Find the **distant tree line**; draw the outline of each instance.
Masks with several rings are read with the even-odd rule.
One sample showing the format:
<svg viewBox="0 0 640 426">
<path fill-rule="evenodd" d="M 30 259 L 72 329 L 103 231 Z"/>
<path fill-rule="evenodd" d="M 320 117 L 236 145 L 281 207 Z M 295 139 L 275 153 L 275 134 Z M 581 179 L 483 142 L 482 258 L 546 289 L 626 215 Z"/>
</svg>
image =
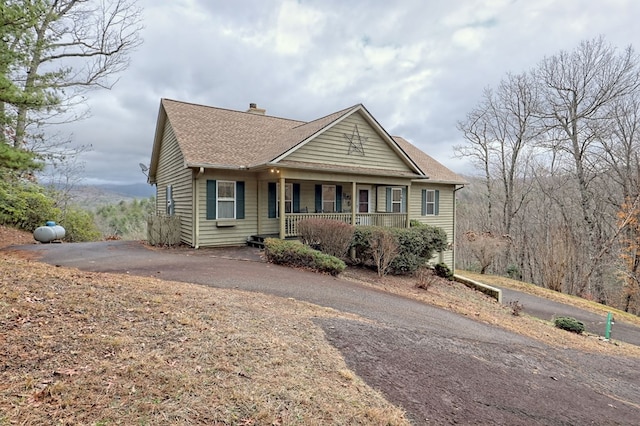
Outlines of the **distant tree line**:
<svg viewBox="0 0 640 426">
<path fill-rule="evenodd" d="M 631 46 L 619 50 L 600 37 L 580 43 L 573 51 L 563 51 L 542 59 L 536 67 L 520 74 L 507 74 L 496 87 L 485 89 L 479 102 L 458 125 L 466 143 L 456 147 L 457 154 L 473 160 L 480 174 L 471 178 L 470 188 L 459 192 L 458 219 L 458 267 L 508 275 L 555 290 L 588 298 L 640 314 L 640 59 Z"/>
<path fill-rule="evenodd" d="M 144 199 L 135 199 L 129 202 L 123 200 L 116 204 L 110 204 L 101 206 L 96 209 L 96 224 L 102 232 L 104 236 L 108 238 L 132 240 L 143 240 L 147 238 L 147 218 L 155 212 L 155 197 L 151 197 Z"/>
</svg>

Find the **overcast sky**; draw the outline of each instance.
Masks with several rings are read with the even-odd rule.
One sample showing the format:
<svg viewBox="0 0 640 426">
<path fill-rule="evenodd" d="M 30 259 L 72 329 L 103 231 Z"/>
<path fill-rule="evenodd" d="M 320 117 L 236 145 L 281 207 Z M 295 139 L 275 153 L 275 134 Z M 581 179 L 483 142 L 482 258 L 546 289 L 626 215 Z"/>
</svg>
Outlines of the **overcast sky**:
<svg viewBox="0 0 640 426">
<path fill-rule="evenodd" d="M 132 54 L 130 65 L 113 89 L 88 93 L 91 117 L 61 129 L 72 134 L 75 144 L 91 144 L 94 149 L 81 157 L 85 164 L 85 183 L 146 183 L 138 163 L 149 164 L 160 98 L 167 98 L 244 111 L 254 101 L 270 115 L 308 121 L 361 102 L 390 134 L 402 136 L 456 172 L 470 173 L 466 162 L 454 158 L 453 145 L 463 142 L 456 125 L 478 102 L 483 88 L 496 85 L 507 72 L 519 73 L 530 69 L 546 56 L 575 48 L 580 41 L 601 36 L 621 50 L 630 44 L 640 50 L 640 0 L 396 0 L 310 0 L 236 1 L 214 0 L 138 0 L 144 15 L 143 45 Z"/>
</svg>

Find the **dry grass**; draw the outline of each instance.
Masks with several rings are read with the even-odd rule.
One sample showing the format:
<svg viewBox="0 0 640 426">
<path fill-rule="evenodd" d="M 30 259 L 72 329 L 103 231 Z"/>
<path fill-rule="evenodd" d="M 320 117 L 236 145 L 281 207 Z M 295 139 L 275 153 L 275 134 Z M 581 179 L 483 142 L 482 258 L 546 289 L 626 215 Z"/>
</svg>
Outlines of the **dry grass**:
<svg viewBox="0 0 640 426">
<path fill-rule="evenodd" d="M 393 406 L 348 369 L 338 351 L 326 342 L 322 330 L 313 323 L 314 318 L 341 315 L 333 311 L 297 301 L 248 293 L 120 275 L 89 273 L 53 267 L 4 254 L 0 264 L 0 424 L 239 424 L 408 424 L 401 410 Z M 556 329 L 552 324 L 524 315 L 514 317 L 509 308 L 497 305 L 493 300 L 460 284 L 443 280 L 431 280 L 427 290 L 416 288 L 416 277 L 379 277 L 372 271 L 349 269 L 342 276 L 409 297 L 558 346 L 610 354 L 640 357 L 639 346 L 605 343 L 592 336 L 579 336 Z M 24 244 L 33 242 L 31 235 L 0 228 L 0 247 L 9 243 Z M 569 298 L 564 301 L 583 307 L 581 299 Z M 489 284 L 497 282 L 464 273 Z M 520 287 L 526 291 L 537 292 L 540 288 Z"/>
<path fill-rule="evenodd" d="M 622 342 L 611 343 L 602 341 L 596 336 L 578 335 L 558 329 L 551 323 L 522 313 L 518 316 L 513 316 L 511 307 L 498 305 L 495 300 L 477 291 L 472 290 L 462 284 L 439 278 L 429 285 L 428 291 L 418 288 L 419 277 L 403 276 L 392 276 L 378 277 L 374 271 L 347 269 L 341 276 L 397 294 L 414 299 L 455 312 L 473 319 L 520 334 L 559 348 L 570 348 L 593 352 L 636 357 L 640 357 L 640 347 Z M 490 284 L 484 277 L 469 276 L 474 279 Z M 570 298 L 564 302 L 571 304 L 574 298 Z"/>
<path fill-rule="evenodd" d="M 348 369 L 339 352 L 327 343 L 321 329 L 312 322 L 314 318 L 340 315 L 333 311 L 297 301 L 255 294 L 129 276 L 81 272 L 77 270 L 58 268 L 2 254 L 0 267 L 0 424 L 93 424 L 97 425 L 134 424 L 306 424 L 408 424 L 402 411 L 388 402 Z"/>
</svg>

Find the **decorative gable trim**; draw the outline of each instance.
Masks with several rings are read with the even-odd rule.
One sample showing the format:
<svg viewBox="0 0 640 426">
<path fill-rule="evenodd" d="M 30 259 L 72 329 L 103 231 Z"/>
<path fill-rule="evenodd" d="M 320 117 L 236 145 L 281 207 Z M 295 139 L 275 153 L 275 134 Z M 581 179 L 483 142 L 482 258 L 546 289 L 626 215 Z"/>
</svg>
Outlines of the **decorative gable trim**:
<svg viewBox="0 0 640 426">
<path fill-rule="evenodd" d="M 346 111 L 346 113 L 326 126 L 320 129 L 299 143 L 287 150 L 277 157 L 272 160 L 269 164 L 276 164 L 281 161 L 294 152 L 298 150 L 320 135 L 343 121 L 357 112 L 361 112 L 365 120 L 406 164 L 419 175 L 425 176 L 424 172 L 407 154 L 376 120 L 362 104 L 358 104 L 351 109 Z"/>
<path fill-rule="evenodd" d="M 341 122 L 345 119 L 350 116 L 355 112 L 359 110 L 363 107 L 362 104 L 359 104 L 346 111 L 344 115 L 343 115 L 324 127 L 315 132 L 294 146 L 290 148 L 272 160 L 270 163 L 277 163 L 292 153 L 296 151 L 301 148 L 314 139 L 319 135 L 325 132 Z"/>
</svg>

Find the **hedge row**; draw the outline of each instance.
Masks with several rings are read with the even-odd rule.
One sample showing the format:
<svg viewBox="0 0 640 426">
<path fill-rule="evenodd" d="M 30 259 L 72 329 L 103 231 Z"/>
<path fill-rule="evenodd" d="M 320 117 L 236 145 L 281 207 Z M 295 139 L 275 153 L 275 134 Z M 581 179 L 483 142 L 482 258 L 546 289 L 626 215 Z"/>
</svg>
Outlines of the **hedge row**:
<svg viewBox="0 0 640 426">
<path fill-rule="evenodd" d="M 265 240 L 265 255 L 268 261 L 273 263 L 278 264 L 308 268 L 327 273 L 336 276 L 346 268 L 346 264 L 342 260 L 314 249 L 297 241 L 274 239 L 276 238 L 269 238 Z"/>
<path fill-rule="evenodd" d="M 447 248 L 447 240 L 446 233 L 440 228 L 427 225 L 423 225 L 410 228 L 388 228 L 369 226 L 356 226 L 350 247 L 355 251 L 354 263 L 369 266 L 373 265 L 373 255 L 371 245 L 372 237 L 375 232 L 388 232 L 392 234 L 398 246 L 398 253 L 390 265 L 390 273 L 395 274 L 410 274 L 426 263 L 434 254 Z"/>
</svg>

